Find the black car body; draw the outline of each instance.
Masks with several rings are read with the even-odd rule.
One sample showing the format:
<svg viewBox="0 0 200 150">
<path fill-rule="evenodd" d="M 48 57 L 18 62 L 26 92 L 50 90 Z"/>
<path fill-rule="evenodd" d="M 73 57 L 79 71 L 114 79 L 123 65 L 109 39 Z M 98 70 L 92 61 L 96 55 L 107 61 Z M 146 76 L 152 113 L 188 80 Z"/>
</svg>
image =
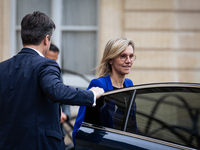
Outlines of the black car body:
<svg viewBox="0 0 200 150">
<path fill-rule="evenodd" d="M 167 149 L 173 150 L 180 149 L 200 149 L 200 84 L 186 83 L 160 83 L 156 84 L 152 84 L 140 85 L 107 92 L 104 95 L 101 99 L 97 101 L 97 107 L 86 107 L 85 119 L 81 127 L 77 133 L 75 141 L 76 141 L 75 149 L 93 149 L 97 150 L 116 149 L 129 149 L 144 150 L 148 149 L 153 150 L 158 149 L 162 150 Z M 106 108 L 107 112 L 103 113 L 102 108 Z M 112 121 L 112 125 L 106 123 L 106 121 Z M 133 118 L 135 110 L 135 121 Z M 120 112 L 120 115 L 115 113 Z M 111 105 L 109 104 L 114 101 Z"/>
</svg>

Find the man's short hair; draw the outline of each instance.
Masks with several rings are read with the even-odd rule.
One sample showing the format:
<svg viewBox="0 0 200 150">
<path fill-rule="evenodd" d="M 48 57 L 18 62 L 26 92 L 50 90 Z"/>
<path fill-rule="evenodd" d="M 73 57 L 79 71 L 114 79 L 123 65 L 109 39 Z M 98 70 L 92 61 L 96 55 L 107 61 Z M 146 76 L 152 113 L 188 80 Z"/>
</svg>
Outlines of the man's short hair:
<svg viewBox="0 0 200 150">
<path fill-rule="evenodd" d="M 35 45 L 39 45 L 46 36 L 49 35 L 49 41 L 51 37 L 53 32 L 56 27 L 54 23 L 48 16 L 41 12 L 37 11 L 30 14 L 28 14 L 22 19 L 21 24 L 21 36 L 23 45 L 28 45 L 32 44 Z"/>
<path fill-rule="evenodd" d="M 54 44 L 50 44 L 50 46 L 49 50 L 54 52 L 58 52 L 59 54 L 59 50 Z"/>
</svg>

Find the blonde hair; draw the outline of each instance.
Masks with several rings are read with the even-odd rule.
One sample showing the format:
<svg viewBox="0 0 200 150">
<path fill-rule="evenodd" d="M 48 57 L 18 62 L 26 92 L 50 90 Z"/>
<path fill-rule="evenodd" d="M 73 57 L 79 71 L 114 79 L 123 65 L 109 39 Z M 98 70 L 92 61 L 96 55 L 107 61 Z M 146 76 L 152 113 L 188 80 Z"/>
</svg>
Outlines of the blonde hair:
<svg viewBox="0 0 200 150">
<path fill-rule="evenodd" d="M 96 70 L 97 68 L 98 77 L 102 77 L 108 75 L 110 75 L 112 72 L 111 67 L 109 63 L 109 59 L 110 60 L 116 57 L 121 53 L 130 45 L 133 47 L 133 51 L 134 49 L 134 44 L 132 40 L 127 38 L 121 37 L 117 37 L 119 38 L 115 38 L 108 41 L 105 47 L 102 59 L 101 59 L 100 63 L 97 67 Z"/>
</svg>

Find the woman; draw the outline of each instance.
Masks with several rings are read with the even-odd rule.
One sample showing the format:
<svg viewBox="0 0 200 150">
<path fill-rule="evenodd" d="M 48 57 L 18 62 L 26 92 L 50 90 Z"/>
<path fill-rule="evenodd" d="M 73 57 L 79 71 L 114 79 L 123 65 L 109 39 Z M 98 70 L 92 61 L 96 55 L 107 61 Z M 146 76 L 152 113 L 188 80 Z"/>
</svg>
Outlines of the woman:
<svg viewBox="0 0 200 150">
<path fill-rule="evenodd" d="M 91 81 L 89 86 L 88 89 L 92 87 L 99 87 L 103 88 L 105 92 L 108 91 L 112 90 L 126 87 L 130 86 L 134 86 L 131 80 L 124 77 L 130 72 L 133 62 L 136 58 L 136 55 L 134 55 L 134 44 L 132 40 L 126 38 L 120 37 L 121 38 L 116 38 L 112 39 L 107 43 L 104 51 L 103 56 L 99 65 L 97 68 L 98 70 L 98 78 Z M 77 132 L 81 125 L 84 120 L 84 119 L 86 108 L 85 106 L 81 106 L 78 113 L 74 127 L 73 132 L 73 141 L 75 145 L 75 137 Z M 134 111 L 134 115 L 135 117 L 135 113 Z M 136 107 L 136 105 L 133 106 Z M 135 122 L 136 124 L 136 119 Z"/>
</svg>

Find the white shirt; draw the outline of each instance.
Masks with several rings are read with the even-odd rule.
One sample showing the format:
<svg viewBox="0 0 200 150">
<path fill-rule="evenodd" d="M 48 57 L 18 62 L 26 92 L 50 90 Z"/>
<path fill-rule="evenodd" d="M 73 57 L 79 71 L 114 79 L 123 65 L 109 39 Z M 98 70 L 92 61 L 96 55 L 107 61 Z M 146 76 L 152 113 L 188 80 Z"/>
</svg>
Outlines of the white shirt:
<svg viewBox="0 0 200 150">
<path fill-rule="evenodd" d="M 40 56 L 44 57 L 44 55 L 39 51 L 33 48 L 29 48 L 32 49 L 37 52 Z"/>
</svg>

